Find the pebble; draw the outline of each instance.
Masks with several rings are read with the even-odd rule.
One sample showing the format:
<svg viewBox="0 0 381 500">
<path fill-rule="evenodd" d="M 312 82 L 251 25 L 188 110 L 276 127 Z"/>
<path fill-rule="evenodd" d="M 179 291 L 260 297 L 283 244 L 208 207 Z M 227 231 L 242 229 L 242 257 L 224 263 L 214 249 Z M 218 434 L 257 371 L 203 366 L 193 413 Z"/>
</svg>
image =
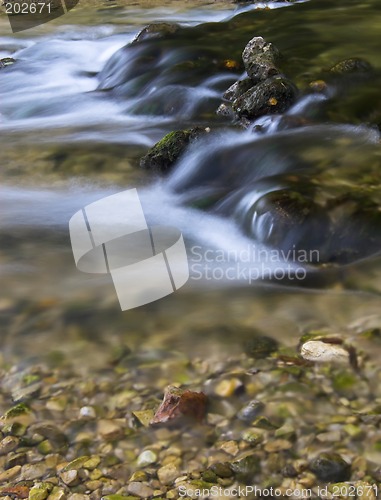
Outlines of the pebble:
<svg viewBox="0 0 381 500">
<path fill-rule="evenodd" d="M 98 425 L 98 432 L 102 438 L 106 440 L 113 441 L 123 436 L 123 430 L 120 425 L 112 420 L 108 420 L 102 419 L 104 420 L 99 420 Z"/>
<path fill-rule="evenodd" d="M 226 453 L 232 456 L 236 456 L 238 454 L 239 450 L 239 449 L 238 445 L 236 441 L 230 440 L 232 441 L 228 441 L 221 444 L 221 450 L 222 450 Z"/>
<path fill-rule="evenodd" d="M 147 485 L 141 482 L 131 482 L 128 486 L 127 490 L 130 493 L 141 498 L 147 498 L 153 496 L 154 492 L 154 490 Z"/>
<path fill-rule="evenodd" d="M 59 473 L 59 475 L 61 479 L 66 485 L 70 486 L 74 485 L 78 483 L 78 471 L 74 469 L 72 470 L 64 471 Z"/>
<path fill-rule="evenodd" d="M 307 360 L 317 362 L 331 362 L 339 364 L 349 364 L 349 354 L 347 350 L 341 346 L 336 344 L 331 344 L 316 340 L 311 340 L 303 344 L 300 352 L 302 357 Z"/>
<path fill-rule="evenodd" d="M 153 451 L 149 450 L 144 450 L 139 456 L 137 460 L 137 465 L 140 467 L 144 467 L 154 463 L 157 461 L 157 456 Z"/>
<path fill-rule="evenodd" d="M 219 382 L 216 386 L 214 390 L 215 394 L 220 397 L 230 397 L 236 393 L 236 391 L 240 389 L 243 385 L 241 381 L 237 378 L 233 378 L 229 379 L 226 379 Z"/>
<path fill-rule="evenodd" d="M 19 465 L 17 465 L 12 468 L 0 473 L 0 483 L 3 482 L 5 482 L 13 479 L 19 475 L 22 467 Z"/>
<path fill-rule="evenodd" d="M 310 464 L 310 469 L 321 481 L 336 482 L 347 481 L 350 477 L 351 467 L 338 453 L 322 453 L 314 459 Z"/>
<path fill-rule="evenodd" d="M 80 418 L 87 419 L 94 419 L 96 418 L 96 414 L 95 409 L 91 406 L 85 406 L 80 409 L 79 414 Z"/>
<path fill-rule="evenodd" d="M 14 450 L 18 447 L 20 441 L 17 437 L 11 436 L 6 436 L 5 438 L 0 441 L 0 455 L 5 455 Z"/>
<path fill-rule="evenodd" d="M 250 423 L 263 412 L 265 405 L 261 402 L 257 400 L 252 400 L 246 405 L 238 412 L 237 417 L 241 420 L 245 422 Z"/>
<path fill-rule="evenodd" d="M 48 469 L 48 468 L 44 462 L 39 462 L 37 463 L 26 464 L 22 466 L 22 467 L 20 480 L 24 481 L 38 479 L 43 477 L 46 473 Z"/>
<path fill-rule="evenodd" d="M 167 485 L 171 484 L 180 474 L 180 472 L 176 465 L 172 463 L 170 463 L 158 469 L 157 474 L 159 480 L 162 484 Z"/>
<path fill-rule="evenodd" d="M 52 490 L 53 486 L 51 483 L 38 483 L 34 485 L 31 489 L 29 493 L 29 500 L 44 500 L 49 496 L 49 492 Z"/>
</svg>

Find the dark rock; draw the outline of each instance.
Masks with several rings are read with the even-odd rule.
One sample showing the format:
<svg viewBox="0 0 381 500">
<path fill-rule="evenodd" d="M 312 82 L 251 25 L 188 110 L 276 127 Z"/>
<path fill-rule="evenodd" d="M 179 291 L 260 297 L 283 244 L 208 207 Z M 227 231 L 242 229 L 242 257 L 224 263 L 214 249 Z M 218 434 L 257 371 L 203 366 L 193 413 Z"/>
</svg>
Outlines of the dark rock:
<svg viewBox="0 0 381 500">
<path fill-rule="evenodd" d="M 286 111 L 295 101 L 297 96 L 297 89 L 293 83 L 285 78 L 280 76 L 275 76 L 264 81 L 251 88 L 233 102 L 233 108 L 240 117 L 245 117 L 250 119 L 254 119 L 263 115 L 279 113 Z"/>
<path fill-rule="evenodd" d="M 5 67 L 8 66 L 12 65 L 16 62 L 15 59 L 8 57 L 6 58 L 4 58 L 0 59 L 0 69 Z"/>
<path fill-rule="evenodd" d="M 280 73 L 274 62 L 279 58 L 279 52 L 271 43 L 267 43 L 262 37 L 255 37 L 250 40 L 243 51 L 242 56 L 245 68 L 250 78 L 256 83 L 260 82 Z"/>
<path fill-rule="evenodd" d="M 230 101 L 233 101 L 242 95 L 252 87 L 253 87 L 254 83 L 252 79 L 250 78 L 246 78 L 242 80 L 239 80 L 232 85 L 227 89 L 223 95 L 224 98 Z"/>
<path fill-rule="evenodd" d="M 255 359 L 261 359 L 265 358 L 269 356 L 278 349 L 278 342 L 274 339 L 270 337 L 262 335 L 255 335 L 251 341 L 247 343 L 246 349 L 247 355 Z"/>
<path fill-rule="evenodd" d="M 254 401 L 251 401 L 246 405 L 238 412 L 237 417 L 241 420 L 245 422 L 250 423 L 257 417 L 261 414 L 264 409 L 265 405 L 262 402 L 257 400 L 252 400 Z"/>
<path fill-rule="evenodd" d="M 346 462 L 339 454 L 330 452 L 328 453 L 322 453 L 310 463 L 310 470 L 316 475 L 318 479 L 323 481 L 338 482 L 350 480 L 351 470 L 351 465 Z"/>
<path fill-rule="evenodd" d="M 222 478 L 229 478 L 233 476 L 233 472 L 231 467 L 229 463 L 225 462 L 218 462 L 216 463 L 211 465 L 209 469 L 219 477 Z"/>
<path fill-rule="evenodd" d="M 178 24 L 174 23 L 160 22 L 152 23 L 143 28 L 136 36 L 132 43 L 138 43 L 143 41 L 152 39 L 159 38 L 167 37 L 174 34 L 179 31 L 180 27 Z"/>
<path fill-rule="evenodd" d="M 248 482 L 253 481 L 254 476 L 260 472 L 261 468 L 261 461 L 259 456 L 255 454 L 252 454 L 231 463 L 231 467 L 238 481 L 243 482 Z"/>
<path fill-rule="evenodd" d="M 45 422 L 41 423 L 33 424 L 29 429 L 30 435 L 35 433 L 40 435 L 47 439 L 58 449 L 65 449 L 68 445 L 68 439 L 64 433 L 60 429 L 54 425 L 50 423 Z"/>
<path fill-rule="evenodd" d="M 208 130 L 200 127 L 196 127 L 191 129 L 171 132 L 165 136 L 149 150 L 147 154 L 140 160 L 140 166 L 147 169 L 154 170 L 163 173 L 167 172 L 171 168 L 184 152 L 188 145 L 198 139 L 199 137 L 208 132 Z"/>
<path fill-rule="evenodd" d="M 332 73 L 339 74 L 367 73 L 374 71 L 372 65 L 367 61 L 361 58 L 351 58 L 344 60 L 337 63 L 328 70 Z"/>
<path fill-rule="evenodd" d="M 267 193 L 258 199 L 247 213 L 244 223 L 246 232 L 262 242 L 277 248 L 287 251 L 292 248 L 306 250 L 320 250 L 326 241 L 330 226 L 330 220 L 325 211 L 310 198 L 296 191 L 285 189 Z M 320 255 L 316 254 L 315 257 L 320 261 Z"/>
</svg>

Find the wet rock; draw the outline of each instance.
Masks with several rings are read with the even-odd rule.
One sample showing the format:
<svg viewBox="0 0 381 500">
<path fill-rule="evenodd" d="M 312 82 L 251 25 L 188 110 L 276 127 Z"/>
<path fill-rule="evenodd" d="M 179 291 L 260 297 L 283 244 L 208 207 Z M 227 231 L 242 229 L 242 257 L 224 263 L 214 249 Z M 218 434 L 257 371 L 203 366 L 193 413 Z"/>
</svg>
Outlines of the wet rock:
<svg viewBox="0 0 381 500">
<path fill-rule="evenodd" d="M 58 427 L 53 424 L 46 422 L 41 422 L 30 427 L 30 431 L 33 435 L 35 433 L 40 435 L 49 440 L 55 447 L 59 449 L 65 449 L 68 445 L 68 440 L 66 436 Z"/>
<path fill-rule="evenodd" d="M 113 441 L 118 439 L 122 437 L 124 433 L 119 423 L 112 420 L 106 420 L 102 419 L 104 420 L 99 420 L 98 425 L 98 431 L 101 437 L 107 441 Z"/>
<path fill-rule="evenodd" d="M 74 470 L 62 471 L 59 474 L 60 479 L 68 486 L 73 486 L 79 483 L 78 471 L 73 469 Z"/>
<path fill-rule="evenodd" d="M 250 119 L 254 119 L 267 114 L 281 113 L 290 108 L 295 101 L 297 96 L 297 89 L 291 81 L 281 76 L 276 76 L 259 83 L 234 100 L 232 106 L 239 117 L 244 117 Z"/>
<path fill-rule="evenodd" d="M 262 402 L 257 400 L 252 400 L 254 401 L 251 401 L 247 404 L 238 412 L 237 417 L 241 420 L 247 423 L 250 423 L 256 418 L 263 412 L 265 406 Z"/>
<path fill-rule="evenodd" d="M 207 132 L 209 130 L 200 127 L 196 127 L 191 129 L 171 132 L 168 134 L 150 149 L 148 153 L 141 159 L 140 166 L 146 169 L 158 171 L 158 172 L 165 173 L 170 170 L 183 153 L 190 143 L 194 142 Z"/>
<path fill-rule="evenodd" d="M 151 422 L 151 425 L 178 422 L 185 420 L 194 420 L 200 422 L 203 420 L 206 414 L 207 397 L 203 392 L 197 392 L 181 389 L 169 385 L 165 391 L 163 401 L 154 416 Z"/>
<path fill-rule="evenodd" d="M 246 344 L 245 348 L 247 355 L 255 359 L 263 359 L 269 356 L 278 349 L 278 342 L 274 339 L 270 337 L 262 335 L 254 335 L 252 339 Z"/>
<path fill-rule="evenodd" d="M 373 67 L 369 62 L 364 59 L 360 58 L 350 58 L 339 62 L 330 68 L 329 72 L 336 74 L 343 74 L 364 73 L 369 73 L 373 71 Z"/>
<path fill-rule="evenodd" d="M 50 492 L 53 488 L 53 484 L 48 482 L 41 482 L 43 483 L 38 483 L 34 485 L 31 489 L 29 493 L 29 500 L 44 500 L 48 497 Z"/>
<path fill-rule="evenodd" d="M 11 436 L 6 436 L 5 438 L 0 441 L 0 455 L 5 455 L 16 449 L 18 446 L 20 441 L 17 437 Z"/>
<path fill-rule="evenodd" d="M 48 498 L 50 500 L 65 500 L 66 498 L 66 493 L 64 489 L 56 486 L 54 486 Z"/>
<path fill-rule="evenodd" d="M 80 409 L 79 414 L 80 418 L 87 419 L 91 420 L 96 418 L 96 413 L 95 409 L 91 406 L 84 406 Z"/>
<path fill-rule="evenodd" d="M 220 116 L 229 117 L 233 118 L 234 117 L 234 113 L 230 105 L 228 105 L 224 103 L 223 103 L 217 108 L 216 113 L 216 114 Z"/>
<path fill-rule="evenodd" d="M 231 468 L 235 475 L 236 479 L 241 482 L 245 482 L 252 481 L 256 474 L 260 473 L 261 467 L 261 461 L 260 456 L 255 454 L 251 454 L 238 460 L 231 463 Z"/>
<path fill-rule="evenodd" d="M 170 485 L 176 478 L 180 476 L 180 472 L 176 465 L 174 463 L 170 463 L 158 469 L 157 474 L 159 480 L 162 484 L 166 485 Z"/>
<path fill-rule="evenodd" d="M 310 464 L 310 469 L 320 480 L 325 481 L 338 482 L 342 481 L 346 481 L 350 479 L 351 471 L 351 465 L 346 462 L 340 455 L 336 453 L 329 453 L 323 453 L 314 459 Z"/>
<path fill-rule="evenodd" d="M 233 473 L 231 465 L 227 462 L 219 462 L 212 465 L 211 465 L 209 469 L 219 477 L 222 478 L 229 478 L 233 476 Z"/>
<path fill-rule="evenodd" d="M 128 486 L 128 492 L 132 494 L 141 498 L 148 498 L 154 495 L 154 490 L 147 485 L 141 482 L 131 482 Z"/>
<path fill-rule="evenodd" d="M 0 69 L 5 68 L 5 67 L 13 65 L 16 62 L 15 59 L 8 57 L 6 58 L 4 58 L 0 59 Z"/>
<path fill-rule="evenodd" d="M 63 468 L 61 472 L 66 472 L 72 470 L 78 470 L 82 468 L 83 468 L 84 464 L 88 461 L 90 457 L 88 456 L 83 456 L 75 459 L 70 462 Z"/>
<path fill-rule="evenodd" d="M 343 347 L 342 346 L 317 340 L 312 340 L 305 343 L 301 346 L 301 356 L 305 359 L 316 362 L 331 362 L 337 364 L 349 364 L 349 355 L 348 350 Z"/>
<path fill-rule="evenodd" d="M 10 455 L 8 455 L 5 465 L 4 469 L 10 469 L 17 465 L 23 466 L 26 462 L 27 464 L 27 457 L 26 453 L 22 452 L 23 453 L 14 453 Z"/>
<path fill-rule="evenodd" d="M 246 232 L 266 244 L 286 251 L 291 249 L 314 250 L 314 254 L 310 251 L 309 264 L 314 257 L 317 261 L 321 258 L 319 251 L 325 243 L 330 227 L 330 221 L 324 210 L 310 198 L 296 191 L 284 189 L 267 193 L 258 199 L 247 213 L 245 218 L 244 225 Z"/>
<path fill-rule="evenodd" d="M 139 456 L 137 460 L 137 465 L 140 467 L 145 467 L 154 463 L 157 461 L 157 454 L 150 450 L 144 450 Z"/>
<path fill-rule="evenodd" d="M 242 80 L 239 80 L 232 85 L 225 91 L 223 95 L 224 99 L 228 100 L 229 101 L 233 101 L 242 95 L 252 87 L 253 87 L 254 83 L 251 78 L 246 78 Z"/>
<path fill-rule="evenodd" d="M 48 470 L 48 466 L 43 462 L 37 462 L 39 463 L 34 463 L 26 464 L 22 466 L 20 480 L 25 481 L 43 478 L 45 474 L 46 474 Z"/>
<path fill-rule="evenodd" d="M 267 43 L 262 37 L 255 37 L 250 40 L 243 51 L 242 56 L 245 68 L 249 76 L 254 83 L 260 82 L 280 73 L 275 64 L 276 61 L 279 56 L 279 52 L 271 43 Z"/>
<path fill-rule="evenodd" d="M 241 392 L 244 387 L 242 381 L 236 377 L 232 377 L 234 378 L 225 379 L 218 382 L 214 389 L 214 393 L 218 396 L 223 398 L 232 396 L 237 393 Z"/>
<path fill-rule="evenodd" d="M 138 425 L 145 427 L 149 427 L 149 425 L 154 415 L 154 411 L 149 409 L 150 410 L 139 410 L 132 412 L 132 414 L 135 418 Z"/>
<path fill-rule="evenodd" d="M 143 28 L 138 34 L 132 42 L 133 44 L 141 42 L 145 40 L 151 40 L 151 39 L 167 37 L 173 35 L 179 31 L 180 27 L 178 24 L 174 23 L 160 22 L 152 23 Z"/>
<path fill-rule="evenodd" d="M 22 417 L 27 417 L 30 415 L 31 411 L 29 407 L 25 404 L 24 403 L 20 403 L 10 409 L 5 413 L 4 418 L 6 420 L 11 420 L 18 421 L 18 419 L 22 419 Z"/>
<path fill-rule="evenodd" d="M 3 472 L 0 472 L 0 483 L 9 481 L 15 478 L 20 474 L 21 470 L 21 466 L 19 465 L 17 465 Z"/>
</svg>

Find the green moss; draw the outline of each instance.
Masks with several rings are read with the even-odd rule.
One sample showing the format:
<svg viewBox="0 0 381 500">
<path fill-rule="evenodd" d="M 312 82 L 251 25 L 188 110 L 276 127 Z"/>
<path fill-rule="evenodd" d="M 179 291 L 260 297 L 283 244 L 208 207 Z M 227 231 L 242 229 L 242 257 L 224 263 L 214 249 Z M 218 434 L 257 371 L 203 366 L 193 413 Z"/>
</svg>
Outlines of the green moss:
<svg viewBox="0 0 381 500">
<path fill-rule="evenodd" d="M 35 374 L 27 374 L 23 376 L 22 380 L 25 385 L 30 385 L 35 382 L 37 382 L 40 380 L 40 376 Z"/>
<path fill-rule="evenodd" d="M 165 174 L 175 163 L 185 151 L 189 143 L 199 138 L 203 134 L 207 132 L 204 128 L 196 127 L 191 129 L 174 131 L 167 134 L 157 143 L 156 143 L 140 161 L 140 166 L 144 168 L 158 171 Z"/>
<path fill-rule="evenodd" d="M 8 410 L 4 415 L 6 419 L 10 418 L 14 418 L 20 416 L 29 414 L 31 410 L 24 403 L 20 403 Z"/>
</svg>

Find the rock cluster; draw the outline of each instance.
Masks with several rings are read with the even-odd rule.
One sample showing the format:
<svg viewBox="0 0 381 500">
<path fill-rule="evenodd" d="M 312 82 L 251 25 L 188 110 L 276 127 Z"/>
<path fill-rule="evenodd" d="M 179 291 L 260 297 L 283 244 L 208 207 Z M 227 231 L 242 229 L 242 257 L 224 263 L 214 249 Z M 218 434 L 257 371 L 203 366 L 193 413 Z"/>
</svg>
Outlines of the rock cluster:
<svg viewBox="0 0 381 500">
<path fill-rule="evenodd" d="M 242 58 L 246 72 L 248 76 L 236 82 L 226 90 L 223 96 L 230 104 L 224 103 L 217 109 L 218 114 L 226 115 L 231 108 L 238 118 L 245 118 L 251 120 L 267 114 L 281 113 L 285 111 L 295 102 L 298 92 L 296 86 L 282 74 L 277 65 L 279 58 L 279 52 L 272 44 L 267 42 L 261 37 L 254 37 L 247 44 L 242 54 Z"/>
</svg>

